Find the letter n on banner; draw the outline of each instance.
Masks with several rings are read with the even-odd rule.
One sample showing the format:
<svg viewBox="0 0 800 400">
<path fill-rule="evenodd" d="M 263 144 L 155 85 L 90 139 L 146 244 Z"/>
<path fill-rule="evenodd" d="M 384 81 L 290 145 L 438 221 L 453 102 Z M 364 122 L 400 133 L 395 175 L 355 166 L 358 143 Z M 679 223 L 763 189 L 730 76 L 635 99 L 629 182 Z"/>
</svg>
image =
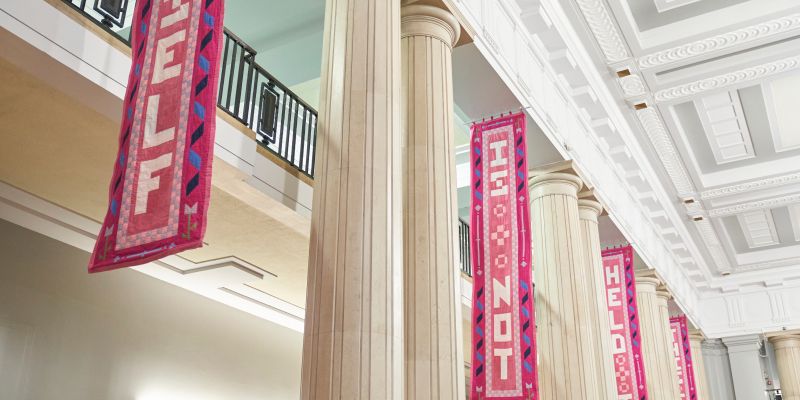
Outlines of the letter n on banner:
<svg viewBox="0 0 800 400">
<path fill-rule="evenodd" d="M 89 264 L 89 272 L 99 272 L 139 264 L 202 245 L 210 194 L 216 111 L 216 104 L 223 30 L 223 0 L 140 0 L 136 2 L 131 30 L 132 62 L 124 104 L 118 151 L 109 191 L 109 206 Z"/>
<path fill-rule="evenodd" d="M 629 246 L 604 250 L 602 254 L 606 293 L 612 341 L 612 356 L 617 380 L 618 400 L 647 400 L 646 380 L 642 356 L 636 294 L 635 278 L 633 264 L 633 249 Z"/>
<path fill-rule="evenodd" d="M 531 278 L 531 248 L 525 136 L 525 114 L 519 113 L 473 125 L 471 138 L 472 192 L 471 215 L 471 255 L 474 268 L 473 287 L 471 399 L 538 399 L 538 389 L 536 365 L 535 327 L 533 289 Z"/>
<path fill-rule="evenodd" d="M 670 318 L 670 325 L 673 337 L 673 350 L 680 390 L 681 399 L 693 400 L 697 399 L 696 388 L 691 351 L 688 335 L 688 329 L 686 315 Z"/>
</svg>

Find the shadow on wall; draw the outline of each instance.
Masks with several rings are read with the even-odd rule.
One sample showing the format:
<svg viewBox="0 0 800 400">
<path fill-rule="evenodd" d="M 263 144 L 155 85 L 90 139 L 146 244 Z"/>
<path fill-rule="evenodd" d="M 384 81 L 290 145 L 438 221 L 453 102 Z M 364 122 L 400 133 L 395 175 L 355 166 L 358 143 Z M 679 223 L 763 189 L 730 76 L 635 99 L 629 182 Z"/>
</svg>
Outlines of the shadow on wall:
<svg viewBox="0 0 800 400">
<path fill-rule="evenodd" d="M 302 335 L 129 269 L 91 275 L 86 272 L 87 253 L 4 221 L 0 220 L 0 254 L 4 255 L 0 269 L 0 400 L 40 399 L 85 400 L 127 399 L 134 400 L 286 399 L 299 397 Z"/>
</svg>

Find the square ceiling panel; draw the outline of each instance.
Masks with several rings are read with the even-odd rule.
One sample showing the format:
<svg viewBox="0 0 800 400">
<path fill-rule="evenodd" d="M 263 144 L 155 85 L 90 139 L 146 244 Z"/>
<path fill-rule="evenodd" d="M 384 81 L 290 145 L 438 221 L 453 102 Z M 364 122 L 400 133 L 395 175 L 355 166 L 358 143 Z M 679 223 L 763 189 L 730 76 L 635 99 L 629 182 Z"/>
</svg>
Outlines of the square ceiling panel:
<svg viewBox="0 0 800 400">
<path fill-rule="evenodd" d="M 800 101 L 800 74 L 795 74 L 777 79 L 764 84 L 764 89 L 772 135 L 776 152 L 783 152 L 800 148 L 800 113 L 797 106 Z"/>
</svg>

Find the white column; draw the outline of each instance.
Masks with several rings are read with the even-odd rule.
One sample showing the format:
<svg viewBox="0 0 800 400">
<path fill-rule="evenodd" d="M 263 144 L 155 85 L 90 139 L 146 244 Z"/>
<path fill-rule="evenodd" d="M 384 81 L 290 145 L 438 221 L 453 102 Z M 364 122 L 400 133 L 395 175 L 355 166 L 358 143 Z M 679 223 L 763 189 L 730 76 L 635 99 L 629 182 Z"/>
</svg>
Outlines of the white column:
<svg viewBox="0 0 800 400">
<path fill-rule="evenodd" d="M 768 398 L 766 392 L 766 386 L 761 365 L 760 354 L 760 337 L 757 335 L 749 335 L 725 338 L 721 339 L 727 347 L 729 356 L 734 390 L 736 399 L 760 400 Z"/>
<path fill-rule="evenodd" d="M 642 354 L 645 370 L 648 395 L 651 400 L 674 400 L 678 399 L 677 375 L 673 355 L 671 332 L 669 328 L 668 314 L 666 318 L 662 311 L 662 304 L 666 305 L 665 292 L 656 289 L 662 283 L 659 279 L 649 276 L 636 276 L 637 300 L 642 348 Z"/>
<path fill-rule="evenodd" d="M 311 230 L 302 375 L 302 398 L 309 400 L 332 399 L 402 399 L 403 393 L 402 252 L 400 122 L 400 0 L 327 0 L 318 126 L 319 132 Z"/>
<path fill-rule="evenodd" d="M 695 383 L 697 396 L 697 400 L 711 400 L 706 372 L 705 361 L 702 349 L 702 343 L 704 339 L 704 336 L 701 331 L 692 328 L 689 333 L 690 348 L 693 366 Z"/>
<path fill-rule="evenodd" d="M 594 350 L 590 354 L 589 362 L 594 365 L 599 373 L 596 398 L 601 399 L 617 399 L 616 378 L 613 361 L 609 315 L 606 296 L 598 223 L 598 218 L 602 210 L 601 204 L 596 201 L 581 198 L 578 203 L 584 261 L 582 265 L 585 269 L 583 274 L 586 293 L 589 297 L 587 310 L 589 315 L 588 324 L 584 332 L 592 338 Z"/>
<path fill-rule="evenodd" d="M 734 400 L 734 392 L 729 358 L 727 348 L 720 339 L 706 339 L 702 344 L 702 350 L 706 367 L 711 398 L 713 400 Z"/>
<path fill-rule="evenodd" d="M 578 176 L 561 172 L 533 176 L 530 183 L 534 278 L 535 288 L 540 395 L 542 399 L 591 399 L 597 397 L 599 375 L 597 366 L 592 363 L 593 342 L 585 331 L 589 326 L 589 307 L 594 307 L 595 299 L 590 299 L 582 283 L 586 269 L 584 262 L 576 192 L 584 185 Z"/>
<path fill-rule="evenodd" d="M 460 333 L 460 292 L 456 278 L 456 205 L 452 79 L 452 47 L 458 39 L 460 27 L 455 17 L 445 10 L 427 5 L 408 5 L 401 8 L 402 103 L 404 166 L 404 250 L 405 270 L 404 281 L 406 378 L 405 383 L 406 397 L 410 399 L 447 399 L 464 398 L 463 358 Z"/>
<path fill-rule="evenodd" d="M 770 338 L 770 340 L 774 346 L 781 391 L 784 400 L 800 400 L 800 334 L 787 334 L 785 335 L 777 335 Z"/>
</svg>

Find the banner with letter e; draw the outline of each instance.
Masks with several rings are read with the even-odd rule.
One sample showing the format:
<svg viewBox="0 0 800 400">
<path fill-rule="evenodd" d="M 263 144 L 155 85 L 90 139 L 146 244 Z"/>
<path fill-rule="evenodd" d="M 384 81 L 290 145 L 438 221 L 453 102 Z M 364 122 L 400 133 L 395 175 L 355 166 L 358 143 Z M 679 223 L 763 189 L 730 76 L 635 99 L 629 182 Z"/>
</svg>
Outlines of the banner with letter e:
<svg viewBox="0 0 800 400">
<path fill-rule="evenodd" d="M 471 181 L 472 185 L 471 222 L 471 252 L 473 272 L 472 352 L 471 399 L 516 399 L 533 400 L 538 399 L 533 288 L 531 278 L 531 245 L 527 174 L 525 128 L 525 114 L 518 113 L 475 124 L 471 127 Z"/>
<path fill-rule="evenodd" d="M 647 393 L 645 372 L 643 363 L 633 262 L 633 250 L 631 246 L 607 249 L 602 252 L 602 256 L 606 291 L 606 298 L 608 307 L 612 342 L 612 356 L 617 380 L 618 400 L 644 400 L 648 398 Z"/>
<path fill-rule="evenodd" d="M 138 0 L 135 5 L 131 36 L 132 63 L 124 102 L 118 152 L 109 189 L 109 206 L 89 264 L 89 272 L 99 272 L 143 263 L 188 249 L 202 246 L 210 194 L 220 56 L 223 39 L 223 0 Z"/>
<path fill-rule="evenodd" d="M 688 336 L 688 329 L 686 315 L 670 317 L 670 326 L 672 334 L 673 351 L 677 372 L 678 381 L 680 389 L 680 399 L 693 400 L 697 398 L 693 364 L 692 360 L 691 349 Z"/>
</svg>

